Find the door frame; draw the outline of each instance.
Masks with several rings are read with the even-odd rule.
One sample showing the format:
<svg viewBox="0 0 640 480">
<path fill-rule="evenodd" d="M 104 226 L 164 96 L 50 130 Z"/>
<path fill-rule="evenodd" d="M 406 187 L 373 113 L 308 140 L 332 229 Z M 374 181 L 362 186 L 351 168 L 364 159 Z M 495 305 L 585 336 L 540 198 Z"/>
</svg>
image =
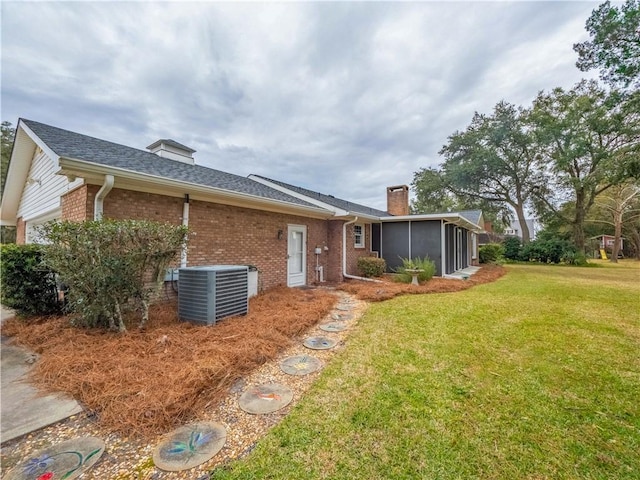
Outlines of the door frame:
<svg viewBox="0 0 640 480">
<path fill-rule="evenodd" d="M 289 224 L 287 230 L 287 287 L 294 287 L 305 286 L 307 282 L 307 226 L 303 225 Z M 302 272 L 298 273 L 292 274 L 290 270 L 290 240 L 292 232 L 302 232 Z M 296 279 L 301 278 L 301 282 L 298 281 L 292 282 L 292 278 L 295 274 Z"/>
</svg>

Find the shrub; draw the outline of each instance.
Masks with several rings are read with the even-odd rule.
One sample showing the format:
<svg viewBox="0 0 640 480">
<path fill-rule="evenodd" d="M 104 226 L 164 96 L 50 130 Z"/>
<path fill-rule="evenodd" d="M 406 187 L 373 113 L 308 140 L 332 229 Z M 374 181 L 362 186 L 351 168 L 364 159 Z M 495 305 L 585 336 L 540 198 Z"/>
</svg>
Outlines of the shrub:
<svg viewBox="0 0 640 480">
<path fill-rule="evenodd" d="M 57 298 L 56 280 L 54 271 L 44 265 L 42 261 L 43 251 L 43 246 L 34 244 L 24 245 L 8 244 L 1 246 L 0 266 L 1 270 L 1 284 L 2 288 L 1 297 L 3 304 L 13 309 L 20 315 L 47 315 L 61 312 L 62 305 Z"/>
<path fill-rule="evenodd" d="M 404 283 L 411 283 L 414 276 L 410 273 L 406 270 L 422 270 L 418 276 L 418 281 L 422 282 L 430 280 L 434 275 L 436 271 L 435 263 L 426 256 L 422 258 L 417 257 L 412 259 L 401 258 L 403 265 L 393 270 L 396 274 L 395 280 Z"/>
<path fill-rule="evenodd" d="M 521 254 L 522 243 L 520 237 L 510 236 L 504 239 L 502 243 L 503 248 L 504 252 L 504 258 L 510 260 L 520 260 Z"/>
<path fill-rule="evenodd" d="M 166 269 L 176 258 L 186 240 L 186 227 L 147 221 L 121 220 L 104 220 L 87 222 L 51 222 L 41 227 L 41 232 L 51 243 L 46 250 L 45 262 L 57 271 L 69 290 L 68 297 L 70 309 L 76 314 L 75 323 L 83 326 L 116 328 L 121 332 L 126 330 L 123 318 L 124 312 L 129 309 L 141 310 L 140 328 L 147 322 L 149 302 L 160 286 Z"/>
<path fill-rule="evenodd" d="M 521 259 L 528 261 L 535 261 L 543 263 L 565 263 L 577 265 L 582 265 L 586 264 L 586 258 L 583 254 L 579 254 L 574 246 L 569 240 L 553 234 L 541 234 L 537 239 L 530 242 L 522 248 Z"/>
<path fill-rule="evenodd" d="M 480 263 L 489 264 L 493 263 L 497 263 L 503 258 L 504 250 L 502 244 L 491 243 L 493 244 L 489 244 L 483 245 L 479 248 L 479 257 Z"/>
<path fill-rule="evenodd" d="M 386 269 L 386 263 L 384 259 L 373 257 L 359 257 L 357 261 L 357 266 L 358 270 L 363 277 L 378 277 L 382 276 Z"/>
</svg>

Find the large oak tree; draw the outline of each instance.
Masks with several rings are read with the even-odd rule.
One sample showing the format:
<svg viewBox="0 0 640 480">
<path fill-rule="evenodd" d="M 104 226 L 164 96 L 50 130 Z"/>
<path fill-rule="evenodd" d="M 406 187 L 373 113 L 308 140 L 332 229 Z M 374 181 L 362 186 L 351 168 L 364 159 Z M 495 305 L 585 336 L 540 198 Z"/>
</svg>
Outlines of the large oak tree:
<svg viewBox="0 0 640 480">
<path fill-rule="evenodd" d="M 550 211 L 572 226 L 574 243 L 582 251 L 585 245 L 584 222 L 597 196 L 611 187 L 629 178 L 637 165 L 640 148 L 640 94 L 636 92 L 626 95 L 616 91 L 606 91 L 594 81 L 582 81 L 569 91 L 558 87 L 549 93 L 541 92 L 534 102 L 531 118 L 534 124 L 539 144 L 543 147 L 543 153 L 538 163 L 547 180 L 535 189 L 538 209 Z M 576 205 L 570 218 L 558 207 L 569 200 Z"/>
<path fill-rule="evenodd" d="M 446 159 L 442 165 L 443 176 L 447 185 L 457 194 L 490 203 L 503 209 L 511 207 L 520 223 L 524 243 L 528 242 L 530 238 L 525 211 L 532 198 L 532 191 L 540 180 L 535 167 L 538 154 L 538 148 L 528 120 L 528 111 L 503 101 L 496 105 L 491 115 L 475 114 L 470 124 L 465 131 L 455 133 L 448 138 L 448 142 L 439 153 Z"/>
<path fill-rule="evenodd" d="M 632 87 L 636 89 L 640 88 L 640 0 L 627 0 L 622 6 L 613 6 L 607 1 L 594 10 L 584 26 L 592 39 L 574 45 L 574 50 L 580 55 L 576 65 L 580 70 L 587 71 L 595 68 L 599 69 L 601 79 L 612 86 L 622 88 Z"/>
</svg>

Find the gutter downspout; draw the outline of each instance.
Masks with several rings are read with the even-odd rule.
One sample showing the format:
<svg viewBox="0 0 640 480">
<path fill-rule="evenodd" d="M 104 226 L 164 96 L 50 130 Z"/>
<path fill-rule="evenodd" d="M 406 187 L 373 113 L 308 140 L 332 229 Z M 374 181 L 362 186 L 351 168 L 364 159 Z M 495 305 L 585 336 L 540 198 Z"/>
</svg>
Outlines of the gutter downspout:
<svg viewBox="0 0 640 480">
<path fill-rule="evenodd" d="M 343 277 L 351 279 L 380 283 L 380 281 L 369 278 L 351 275 L 347 273 L 347 263 L 346 240 L 346 229 L 347 225 L 353 224 L 358 220 L 358 216 L 355 216 L 354 219 L 343 224 L 343 238 L 342 247 L 343 259 L 342 264 L 343 268 Z"/>
<path fill-rule="evenodd" d="M 103 185 L 97 193 L 94 202 L 94 220 L 101 220 L 103 216 L 103 203 L 104 199 L 112 189 L 114 184 L 114 175 L 107 174 Z"/>
<path fill-rule="evenodd" d="M 189 194 L 185 194 L 183 206 L 182 225 L 188 228 L 189 224 L 189 217 L 190 201 Z M 181 264 L 180 262 L 181 269 L 187 267 L 187 253 L 188 248 L 186 242 L 183 246 L 181 253 Z"/>
<path fill-rule="evenodd" d="M 444 219 L 441 222 L 441 276 L 443 279 L 447 275 L 446 270 L 446 251 L 447 253 L 446 244 L 446 227 L 447 223 Z"/>
</svg>

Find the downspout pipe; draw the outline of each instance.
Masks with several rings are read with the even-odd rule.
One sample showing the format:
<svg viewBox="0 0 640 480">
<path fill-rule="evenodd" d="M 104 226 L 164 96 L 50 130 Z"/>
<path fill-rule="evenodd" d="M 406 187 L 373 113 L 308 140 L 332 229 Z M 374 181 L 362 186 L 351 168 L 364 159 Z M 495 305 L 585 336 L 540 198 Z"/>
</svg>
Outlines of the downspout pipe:
<svg viewBox="0 0 640 480">
<path fill-rule="evenodd" d="M 190 199 L 188 194 L 185 194 L 183 206 L 182 225 L 188 228 L 189 224 L 189 219 Z M 183 246 L 181 253 L 181 268 L 187 267 L 187 253 L 188 248 L 186 242 Z"/>
<path fill-rule="evenodd" d="M 102 219 L 103 215 L 103 205 L 104 199 L 112 189 L 114 184 L 114 175 L 106 174 L 103 185 L 97 193 L 94 202 L 94 220 L 98 221 Z"/>
<path fill-rule="evenodd" d="M 380 281 L 369 278 L 351 275 L 347 273 L 347 242 L 346 244 L 347 236 L 346 232 L 347 230 L 347 226 L 353 224 L 359 219 L 356 215 L 353 220 L 343 223 L 343 234 L 342 249 L 343 257 L 342 262 L 343 270 L 342 275 L 346 278 L 373 282 L 380 283 Z"/>
</svg>

